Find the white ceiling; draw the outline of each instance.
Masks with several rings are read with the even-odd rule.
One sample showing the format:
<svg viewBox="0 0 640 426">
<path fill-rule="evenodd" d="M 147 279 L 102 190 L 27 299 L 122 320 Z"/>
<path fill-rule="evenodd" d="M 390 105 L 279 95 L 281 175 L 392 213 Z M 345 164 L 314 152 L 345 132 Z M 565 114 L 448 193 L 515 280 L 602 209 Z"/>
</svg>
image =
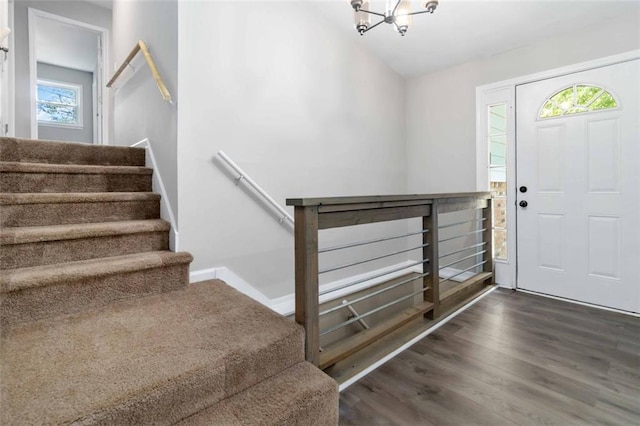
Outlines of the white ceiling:
<svg viewBox="0 0 640 426">
<path fill-rule="evenodd" d="M 563 33 L 576 32 L 594 25 L 606 25 L 606 20 L 622 15 L 635 14 L 640 21 L 640 0 L 627 1 L 609 0 L 600 1 L 582 0 L 440 0 L 440 5 L 433 15 L 425 14 L 414 16 L 412 26 L 405 37 L 401 37 L 389 24 L 382 24 L 360 37 L 353 28 L 353 11 L 347 0 L 314 2 L 317 9 L 338 27 L 349 33 L 350 37 L 384 61 L 400 74 L 407 77 L 430 72 L 474 59 L 489 56 L 534 43 L 538 40 Z M 384 10 L 385 1 L 373 0 L 369 9 L 380 12 Z M 419 1 L 413 1 L 415 11 L 419 8 Z M 378 22 L 374 17 L 372 23 Z"/>
<path fill-rule="evenodd" d="M 97 63 L 98 53 L 98 35 L 88 30 L 51 20 L 38 17 L 36 27 L 36 55 L 37 61 L 51 64 L 90 72 L 94 71 Z"/>
</svg>

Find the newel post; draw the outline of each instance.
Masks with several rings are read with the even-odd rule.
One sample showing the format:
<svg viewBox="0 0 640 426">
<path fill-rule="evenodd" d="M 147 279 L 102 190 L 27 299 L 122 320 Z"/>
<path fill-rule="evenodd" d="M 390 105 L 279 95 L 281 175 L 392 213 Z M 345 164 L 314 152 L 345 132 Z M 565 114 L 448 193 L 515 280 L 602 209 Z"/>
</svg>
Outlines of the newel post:
<svg viewBox="0 0 640 426">
<path fill-rule="evenodd" d="M 431 208 L 431 215 L 423 217 L 423 230 L 429 230 L 423 234 L 423 244 L 427 244 L 423 249 L 423 259 L 428 259 L 428 262 L 423 262 L 423 273 L 430 273 L 424 279 L 424 286 L 428 287 L 428 290 L 424 292 L 424 300 L 433 303 L 433 309 L 426 314 L 429 319 L 434 319 L 440 317 L 440 302 L 439 287 L 440 279 L 439 274 L 438 211 L 438 200 L 434 198 Z"/>
<path fill-rule="evenodd" d="M 315 366 L 319 366 L 319 289 L 318 266 L 318 206 L 296 206 L 294 213 L 295 223 L 294 227 L 295 241 L 295 320 L 305 328 L 305 359 Z"/>
<path fill-rule="evenodd" d="M 490 195 L 486 201 L 487 205 L 482 211 L 483 220 L 482 222 L 484 229 L 483 234 L 483 241 L 487 244 L 483 247 L 486 249 L 485 258 L 486 263 L 483 266 L 483 272 L 488 272 L 492 273 L 491 283 L 492 285 L 495 281 L 493 255 L 493 201 Z"/>
</svg>

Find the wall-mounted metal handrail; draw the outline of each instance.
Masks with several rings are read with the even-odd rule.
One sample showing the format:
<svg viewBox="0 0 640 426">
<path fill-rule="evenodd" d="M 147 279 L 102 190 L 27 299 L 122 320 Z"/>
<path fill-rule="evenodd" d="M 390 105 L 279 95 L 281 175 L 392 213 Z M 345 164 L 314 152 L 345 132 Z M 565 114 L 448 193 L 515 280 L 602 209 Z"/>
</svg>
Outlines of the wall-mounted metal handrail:
<svg viewBox="0 0 640 426">
<path fill-rule="evenodd" d="M 137 54 L 142 51 L 146 62 L 150 69 L 151 73 L 164 100 L 173 104 L 172 97 L 161 77 L 154 61 L 145 42 L 141 40 L 139 40 L 108 83 L 107 83 L 106 87 L 111 88 L 120 75 L 121 75 Z"/>
<path fill-rule="evenodd" d="M 221 159 L 239 175 L 237 179 L 239 181 L 241 180 L 247 183 L 247 184 L 276 210 L 280 213 L 280 217 L 279 222 L 281 223 L 286 220 L 292 225 L 294 224 L 294 218 L 282 207 L 268 194 L 249 176 L 225 153 L 223 151 L 219 151 L 216 156 Z"/>
</svg>

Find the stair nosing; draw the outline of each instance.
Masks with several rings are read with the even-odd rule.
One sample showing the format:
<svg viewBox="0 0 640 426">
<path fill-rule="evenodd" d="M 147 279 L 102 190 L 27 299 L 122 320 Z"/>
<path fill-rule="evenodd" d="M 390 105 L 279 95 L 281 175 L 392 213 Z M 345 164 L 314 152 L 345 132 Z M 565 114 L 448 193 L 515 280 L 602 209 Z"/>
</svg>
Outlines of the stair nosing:
<svg viewBox="0 0 640 426">
<path fill-rule="evenodd" d="M 125 255 L 53 264 L 5 270 L 0 277 L 0 293 L 8 293 L 33 288 L 41 287 L 62 282 L 77 281 L 88 278 L 108 276 L 122 273 L 133 272 L 184 263 L 190 263 L 194 258 L 187 252 L 172 252 L 167 250 L 146 252 Z M 90 271 L 86 270 L 87 266 L 95 266 Z"/>
<path fill-rule="evenodd" d="M 141 166 L 123 166 L 101 165 L 58 164 L 42 163 L 14 162 L 0 161 L 0 172 L 5 173 L 15 173 L 68 174 L 87 174 L 106 175 L 110 174 L 131 175 L 152 175 L 153 169 Z"/>
<path fill-rule="evenodd" d="M 37 204 L 85 203 L 116 202 L 155 201 L 160 200 L 161 196 L 153 192 L 104 192 L 82 193 L 75 192 L 73 193 L 0 193 L 0 205 Z"/>
<path fill-rule="evenodd" d="M 160 232 L 166 232 L 170 231 L 170 225 L 167 221 L 160 219 L 149 219 L 147 220 L 138 220 L 58 225 L 51 225 L 20 227 L 5 227 L 0 230 L 0 246 L 6 246 L 35 243 L 92 238 Z"/>
</svg>

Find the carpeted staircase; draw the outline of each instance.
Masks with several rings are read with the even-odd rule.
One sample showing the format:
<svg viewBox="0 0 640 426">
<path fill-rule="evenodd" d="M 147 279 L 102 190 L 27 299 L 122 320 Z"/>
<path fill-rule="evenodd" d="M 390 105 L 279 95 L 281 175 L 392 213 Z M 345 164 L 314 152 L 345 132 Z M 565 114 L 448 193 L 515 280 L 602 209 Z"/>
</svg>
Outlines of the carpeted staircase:
<svg viewBox="0 0 640 426">
<path fill-rule="evenodd" d="M 169 252 L 169 224 L 159 218 L 159 196 L 151 192 L 152 170 L 145 168 L 144 149 L 0 138 L 0 425 L 61 424 L 313 425 L 338 424 L 338 384 L 303 359 L 304 331 L 298 325 L 257 303 L 217 280 L 188 285 L 190 254 Z"/>
</svg>

